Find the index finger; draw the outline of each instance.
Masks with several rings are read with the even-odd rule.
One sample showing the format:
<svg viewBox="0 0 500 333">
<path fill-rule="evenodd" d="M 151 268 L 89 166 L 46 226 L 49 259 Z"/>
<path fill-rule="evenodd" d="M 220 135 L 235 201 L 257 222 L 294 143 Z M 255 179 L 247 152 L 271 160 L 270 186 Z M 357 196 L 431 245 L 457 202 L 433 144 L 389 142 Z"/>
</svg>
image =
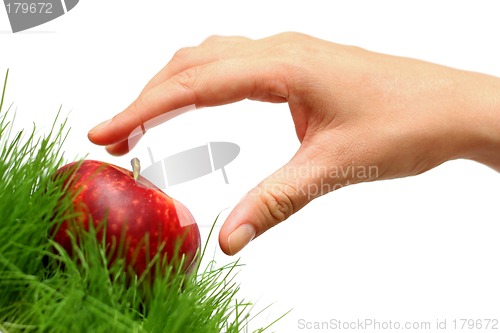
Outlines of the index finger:
<svg viewBox="0 0 500 333">
<path fill-rule="evenodd" d="M 143 93 L 126 109 L 104 125 L 92 129 L 88 134 L 89 139 L 94 143 L 100 145 L 112 145 L 128 139 L 131 135 L 140 134 L 177 114 L 182 113 L 186 107 L 197 107 L 222 105 L 242 100 L 246 98 L 261 100 L 285 101 L 288 96 L 288 88 L 286 77 L 276 61 L 266 61 L 261 58 L 247 59 L 233 58 L 218 61 L 190 68 L 178 73 L 166 81 Z"/>
</svg>

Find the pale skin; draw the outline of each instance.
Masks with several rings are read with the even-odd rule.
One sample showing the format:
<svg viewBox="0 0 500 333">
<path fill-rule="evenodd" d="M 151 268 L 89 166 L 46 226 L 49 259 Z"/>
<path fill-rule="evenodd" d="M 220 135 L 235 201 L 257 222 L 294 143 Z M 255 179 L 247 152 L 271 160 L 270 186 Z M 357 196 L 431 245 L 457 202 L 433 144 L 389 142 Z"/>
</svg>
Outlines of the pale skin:
<svg viewBox="0 0 500 333">
<path fill-rule="evenodd" d="M 285 33 L 255 41 L 242 37 L 209 37 L 200 46 L 180 49 L 162 70 L 149 82 L 136 100 L 122 112 L 88 132 L 89 139 L 96 144 L 105 146 L 109 153 L 119 155 L 129 152 L 127 137 L 136 128 L 159 115 L 187 106 L 207 107 L 231 103 L 246 99 L 277 103 L 288 103 L 300 144 L 299 150 L 284 167 L 263 181 L 237 204 L 221 227 L 219 238 L 220 247 L 226 254 L 233 255 L 266 230 L 284 221 L 316 197 L 347 184 L 417 175 L 450 160 L 463 158 L 478 161 L 500 172 L 500 78 L 451 68 L 413 59 L 381 54 L 350 46 L 341 45 L 296 33 Z M 354 167 L 375 167 L 378 172 L 363 175 L 337 172 Z M 310 176 L 298 177 L 290 170 L 305 170 Z M 316 173 L 313 168 L 335 171 Z M 306 189 L 322 189 L 313 193 Z"/>
</svg>

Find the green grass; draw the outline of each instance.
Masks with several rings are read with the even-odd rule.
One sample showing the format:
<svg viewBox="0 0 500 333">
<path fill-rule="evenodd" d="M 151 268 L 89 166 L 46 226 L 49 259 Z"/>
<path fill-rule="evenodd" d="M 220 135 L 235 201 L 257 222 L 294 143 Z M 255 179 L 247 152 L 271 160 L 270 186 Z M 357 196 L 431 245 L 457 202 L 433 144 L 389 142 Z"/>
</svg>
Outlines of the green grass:
<svg viewBox="0 0 500 333">
<path fill-rule="evenodd" d="M 41 136 L 34 125 L 32 130 L 13 133 L 10 106 L 3 112 L 7 72 L 0 102 L 0 333 L 13 332 L 162 332 L 175 333 L 248 332 L 248 324 L 252 317 L 252 304 L 238 298 L 239 285 L 233 280 L 240 264 L 236 262 L 218 268 L 213 260 L 203 269 L 199 267 L 193 274 L 185 275 L 176 267 L 182 263 L 161 266 L 165 274 L 158 274 L 153 281 L 128 273 L 123 260 L 116 260 L 111 266 L 104 245 L 97 240 L 95 230 L 91 229 L 79 235 L 79 242 L 74 242 L 73 256 L 69 254 L 49 237 L 56 226 L 69 217 L 71 200 L 64 192 L 63 178 L 55 179 L 51 176 L 65 163 L 62 146 L 68 133 L 65 121 L 60 122 L 58 114 L 49 133 Z M 266 327 L 258 329 L 253 332 L 267 332 L 273 322 Z"/>
</svg>

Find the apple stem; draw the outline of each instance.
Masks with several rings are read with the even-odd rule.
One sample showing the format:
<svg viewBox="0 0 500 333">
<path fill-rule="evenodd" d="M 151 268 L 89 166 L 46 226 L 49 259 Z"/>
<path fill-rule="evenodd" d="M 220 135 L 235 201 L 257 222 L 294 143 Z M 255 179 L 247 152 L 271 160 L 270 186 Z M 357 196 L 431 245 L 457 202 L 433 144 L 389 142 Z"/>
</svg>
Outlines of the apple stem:
<svg viewBox="0 0 500 333">
<path fill-rule="evenodd" d="M 131 161 L 132 168 L 134 180 L 138 180 L 140 173 L 140 162 L 138 158 L 133 158 Z"/>
</svg>

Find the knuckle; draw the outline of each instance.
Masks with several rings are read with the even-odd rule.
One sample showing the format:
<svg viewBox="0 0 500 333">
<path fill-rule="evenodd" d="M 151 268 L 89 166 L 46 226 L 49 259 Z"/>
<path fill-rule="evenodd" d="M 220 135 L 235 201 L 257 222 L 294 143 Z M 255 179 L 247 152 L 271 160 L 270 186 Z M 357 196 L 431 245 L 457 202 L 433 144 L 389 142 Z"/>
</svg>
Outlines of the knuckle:
<svg viewBox="0 0 500 333">
<path fill-rule="evenodd" d="M 297 67 L 310 61 L 311 53 L 310 51 L 316 52 L 316 50 L 311 50 L 312 46 L 307 35 L 291 32 L 287 32 L 276 36 L 276 42 L 272 44 L 269 50 L 270 54 L 274 55 L 282 64 L 289 64 L 289 67 Z"/>
<path fill-rule="evenodd" d="M 194 104 L 198 104 L 200 101 L 197 91 L 197 87 L 199 86 L 200 76 L 201 75 L 199 67 L 193 67 L 185 70 L 179 73 L 173 78 L 173 82 L 179 86 L 181 90 L 183 90 L 190 95 L 190 100 L 192 100 Z"/>
<path fill-rule="evenodd" d="M 292 31 L 285 31 L 287 32 L 283 32 L 277 35 L 280 38 L 284 40 L 293 40 L 305 36 L 304 34 Z"/>
<path fill-rule="evenodd" d="M 201 44 L 201 45 L 205 45 L 214 43 L 218 42 L 223 39 L 224 39 L 224 37 L 220 35 L 211 35 L 205 39 Z"/>
<path fill-rule="evenodd" d="M 196 67 L 192 67 L 194 68 L 189 68 L 177 74 L 175 78 L 177 83 L 183 88 L 187 90 L 194 90 L 197 74 L 196 75 L 197 70 Z"/>
<path fill-rule="evenodd" d="M 295 211 L 295 206 L 293 198 L 296 194 L 296 190 L 292 185 L 281 183 L 273 184 L 262 189 L 260 197 L 263 211 L 262 214 L 267 218 L 265 222 L 269 224 L 264 226 L 270 228 L 282 222 L 292 215 Z"/>
<path fill-rule="evenodd" d="M 226 45 L 232 45 L 246 42 L 251 41 L 251 39 L 243 36 L 231 36 L 215 35 L 211 35 L 203 41 L 200 45 L 201 46 L 208 47 Z"/>
<path fill-rule="evenodd" d="M 132 115 L 138 119 L 138 120 L 141 124 L 143 123 L 142 114 L 147 108 L 148 106 L 148 102 L 146 94 L 142 93 L 144 94 L 140 94 L 132 104 L 132 108 L 129 109 Z"/>
<path fill-rule="evenodd" d="M 186 60 L 191 54 L 194 48 L 192 47 L 183 47 L 175 52 L 173 56 L 171 61 L 174 62 L 181 62 Z"/>
<path fill-rule="evenodd" d="M 144 115 L 149 106 L 147 98 L 144 94 L 140 94 L 123 113 L 117 115 L 112 119 L 119 119 L 123 120 L 127 118 L 137 125 L 136 129 L 131 129 L 129 135 L 133 135 L 134 131 L 143 126 L 145 122 Z"/>
<path fill-rule="evenodd" d="M 310 38 L 308 35 L 302 33 L 294 32 L 284 32 L 276 36 L 279 41 L 283 44 L 288 45 L 294 45 L 303 44 L 307 42 Z"/>
</svg>

